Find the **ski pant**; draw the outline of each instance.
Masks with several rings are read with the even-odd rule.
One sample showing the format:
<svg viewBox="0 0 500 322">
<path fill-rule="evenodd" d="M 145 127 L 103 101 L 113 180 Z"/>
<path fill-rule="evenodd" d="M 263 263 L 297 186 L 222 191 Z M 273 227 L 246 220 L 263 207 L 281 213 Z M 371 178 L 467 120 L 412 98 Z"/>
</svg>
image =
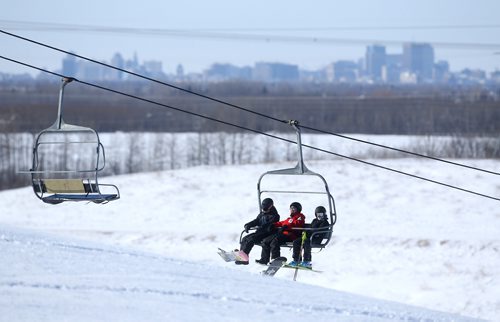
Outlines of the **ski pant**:
<svg viewBox="0 0 500 322">
<path fill-rule="evenodd" d="M 262 244 L 261 261 L 266 263 L 270 261 L 270 258 L 274 259 L 280 257 L 280 245 L 290 240 L 288 236 L 278 233 L 267 237 L 263 239 Z"/>
<path fill-rule="evenodd" d="M 305 261 L 310 262 L 311 260 L 311 242 L 309 238 L 305 238 L 303 246 L 302 244 L 302 238 L 298 238 L 293 241 L 293 260 L 297 262 L 300 261 L 301 253 L 300 255 L 301 249 L 302 247 L 303 251 L 303 256 L 302 260 Z"/>
<path fill-rule="evenodd" d="M 251 233 L 243 237 L 240 246 L 240 250 L 241 250 L 247 254 L 249 254 L 253 247 L 256 243 L 260 243 L 263 239 L 270 235 L 270 233 L 266 231 L 257 231 L 253 233 Z"/>
</svg>

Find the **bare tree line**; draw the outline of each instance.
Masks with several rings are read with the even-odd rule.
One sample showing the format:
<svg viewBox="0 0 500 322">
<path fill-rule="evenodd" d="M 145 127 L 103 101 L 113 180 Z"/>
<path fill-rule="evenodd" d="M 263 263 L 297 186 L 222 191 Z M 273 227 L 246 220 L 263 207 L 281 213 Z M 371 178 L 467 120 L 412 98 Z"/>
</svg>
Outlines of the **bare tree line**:
<svg viewBox="0 0 500 322">
<path fill-rule="evenodd" d="M 500 88 L 471 87 L 463 88 L 407 87 L 313 84 L 272 84 L 232 82 L 208 84 L 179 84 L 183 87 L 247 109 L 283 120 L 295 119 L 306 125 L 337 133 L 400 134 L 407 135 L 432 136 L 431 140 L 420 138 L 405 149 L 439 157 L 499 158 L 500 109 Z M 65 122 L 94 128 L 102 134 L 108 162 L 103 175 L 165 170 L 204 165 L 242 164 L 294 160 L 296 151 L 294 146 L 265 137 L 259 138 L 233 127 L 96 89 L 73 83 L 66 89 L 64 112 Z M 30 168 L 34 134 L 54 123 L 57 109 L 59 81 L 27 83 L 0 83 L 0 190 L 29 184 L 29 176 L 16 174 L 17 170 Z M 211 101 L 161 86 L 143 82 L 108 83 L 106 86 L 157 102 L 259 131 L 290 133 L 289 126 Z M 391 151 L 369 150 L 360 153 L 360 157 L 399 157 Z M 73 160 L 67 151 L 53 156 L 62 166 Z M 317 151 L 305 150 L 310 159 L 329 158 Z M 451 139 L 442 141 L 433 137 L 437 135 L 451 135 Z M 327 146 L 326 149 L 334 149 L 338 146 Z M 311 136 L 313 141 L 322 136 Z"/>
<path fill-rule="evenodd" d="M 205 165 L 234 165 L 277 162 L 297 160 L 297 145 L 254 134 L 218 132 L 214 133 L 160 133 L 118 132 L 101 134 L 101 139 L 105 148 L 106 166 L 102 172 L 102 176 L 143 172 L 168 170 Z M 486 137 L 416 137 L 411 142 L 399 148 L 437 157 L 456 158 L 500 158 L 500 138 Z M 31 166 L 34 135 L 27 133 L 0 133 L 0 190 L 30 185 L 30 175 L 17 173 L 20 170 L 28 170 Z M 331 151 L 343 153 L 360 158 L 384 158 L 405 157 L 399 153 L 372 148 L 368 148 L 355 153 L 348 147 L 339 151 L 338 145 L 331 142 L 331 136 L 319 135 L 309 135 L 304 143 Z M 60 168 L 79 167 L 85 160 L 85 156 L 75 155 L 75 150 L 67 149 L 55 149 L 47 152 L 53 164 Z M 305 148 L 304 153 L 305 160 L 320 160 L 336 158 L 334 156 Z M 278 136 L 294 141 L 295 134 L 282 134 Z"/>
<path fill-rule="evenodd" d="M 500 134 L 500 100 L 491 97 L 500 97 L 500 89 L 472 88 L 397 87 L 329 86 L 325 84 L 279 85 L 238 82 L 217 84 L 186 84 L 182 86 L 247 109 L 283 120 L 296 119 L 310 126 L 341 133 L 428 135 L 442 134 L 495 135 Z M 73 83 L 66 88 L 64 115 L 66 122 L 92 127 L 101 132 L 130 131 L 147 132 L 235 132 L 239 129 L 159 106 L 85 86 L 78 83 Z M 24 86 L 0 85 L 0 132 L 37 132 L 53 123 L 56 116 L 59 82 L 40 82 Z M 125 82 L 106 86 L 163 104 L 257 130 L 287 132 L 287 128 L 273 121 L 202 98 L 157 85 Z M 266 87 L 266 91 L 258 91 L 262 87 Z"/>
</svg>

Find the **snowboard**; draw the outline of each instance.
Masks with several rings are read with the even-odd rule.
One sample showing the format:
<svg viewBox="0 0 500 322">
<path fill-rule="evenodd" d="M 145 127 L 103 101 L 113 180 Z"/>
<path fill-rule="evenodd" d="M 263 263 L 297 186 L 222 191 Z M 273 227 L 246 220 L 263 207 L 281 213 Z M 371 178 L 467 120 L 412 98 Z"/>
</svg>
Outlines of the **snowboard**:
<svg viewBox="0 0 500 322">
<path fill-rule="evenodd" d="M 229 262 L 243 261 L 247 261 L 249 260 L 248 255 L 247 255 L 242 251 L 237 250 L 231 251 L 226 251 L 220 248 L 218 248 L 218 253 L 224 261 Z"/>
<path fill-rule="evenodd" d="M 287 258 L 283 257 L 278 257 L 270 262 L 267 269 L 261 273 L 264 275 L 269 276 L 274 276 L 279 269 L 287 262 Z"/>
</svg>

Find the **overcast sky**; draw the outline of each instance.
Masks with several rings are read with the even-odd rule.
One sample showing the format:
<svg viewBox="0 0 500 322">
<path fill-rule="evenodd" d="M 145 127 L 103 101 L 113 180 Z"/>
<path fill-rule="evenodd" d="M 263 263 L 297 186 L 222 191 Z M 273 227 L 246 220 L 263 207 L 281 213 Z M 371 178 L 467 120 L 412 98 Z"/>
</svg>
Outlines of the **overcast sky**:
<svg viewBox="0 0 500 322">
<path fill-rule="evenodd" d="M 182 64 L 186 72 L 200 72 L 215 62 L 252 66 L 259 61 L 293 63 L 304 69 L 319 69 L 332 62 L 343 59 L 356 60 L 364 56 L 367 45 L 374 43 L 386 44 L 388 53 L 401 53 L 401 42 L 428 42 L 434 44 L 436 60 L 447 60 L 453 72 L 467 68 L 480 68 L 490 72 L 500 68 L 500 0 L 426 0 L 412 1 L 392 0 L 362 1 L 358 0 L 338 1 L 253 0 L 249 1 L 222 0 L 218 1 L 170 1 L 132 0 L 110 1 L 94 0 L 76 1 L 1 0 L 0 29 L 88 57 L 109 62 L 114 53 L 120 52 L 127 60 L 137 53 L 140 62 L 147 60 L 161 60 L 165 72 L 173 73 L 178 64 Z M 0 55 L 54 70 L 61 68 L 62 54 L 0 33 Z M 34 72 L 27 68 L 0 59 L 0 72 Z"/>
</svg>

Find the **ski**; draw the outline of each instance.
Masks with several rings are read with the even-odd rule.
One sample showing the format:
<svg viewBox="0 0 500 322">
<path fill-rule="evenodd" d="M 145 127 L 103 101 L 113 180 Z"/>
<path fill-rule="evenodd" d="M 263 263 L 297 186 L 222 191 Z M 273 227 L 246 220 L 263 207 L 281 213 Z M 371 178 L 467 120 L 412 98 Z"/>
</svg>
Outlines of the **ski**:
<svg viewBox="0 0 500 322">
<path fill-rule="evenodd" d="M 287 264 L 286 264 L 281 267 L 292 269 L 296 269 L 306 271 L 310 271 L 318 273 L 322 273 L 324 271 L 316 270 L 311 268 L 307 268 L 298 266 L 291 266 Z"/>
</svg>

